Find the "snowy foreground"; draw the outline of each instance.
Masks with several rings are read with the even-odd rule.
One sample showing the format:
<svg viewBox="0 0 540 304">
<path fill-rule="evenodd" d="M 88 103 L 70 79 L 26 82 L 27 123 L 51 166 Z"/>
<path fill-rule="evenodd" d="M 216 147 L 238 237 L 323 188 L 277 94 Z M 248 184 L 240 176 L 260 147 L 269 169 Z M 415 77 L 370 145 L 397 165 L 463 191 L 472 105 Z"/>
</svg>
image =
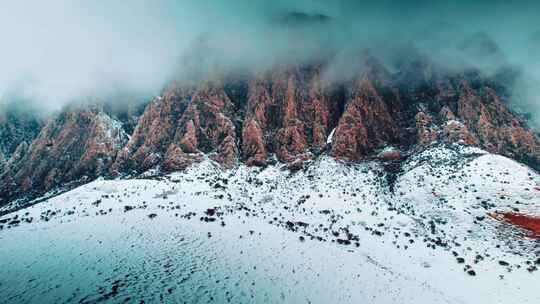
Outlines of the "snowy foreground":
<svg viewBox="0 0 540 304">
<path fill-rule="evenodd" d="M 158 178 L 107 181 L 99 180 L 0 218 L 0 296 L 3 303 L 74 303 L 117 302 L 264 303 L 540 303 L 540 270 L 540 243 L 527 232 L 490 218 L 488 212 L 509 211 L 540 215 L 540 176 L 528 168 L 506 158 L 466 148 L 437 148 L 410 159 L 391 188 L 381 166 L 375 163 L 344 165 L 327 158 L 318 159 L 303 171 L 293 173 L 274 167 L 263 169 L 241 167 L 225 172 L 207 160 L 186 172 Z"/>
</svg>

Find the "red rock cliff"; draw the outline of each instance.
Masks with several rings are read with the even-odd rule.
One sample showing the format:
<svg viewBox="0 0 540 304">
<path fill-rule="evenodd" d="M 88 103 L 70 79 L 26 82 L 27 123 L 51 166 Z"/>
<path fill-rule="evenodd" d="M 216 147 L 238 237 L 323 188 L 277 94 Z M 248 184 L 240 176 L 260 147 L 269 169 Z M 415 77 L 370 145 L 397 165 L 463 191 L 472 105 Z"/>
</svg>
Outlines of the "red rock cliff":
<svg viewBox="0 0 540 304">
<path fill-rule="evenodd" d="M 327 82 L 324 65 L 279 68 L 247 77 L 221 78 L 194 86 L 183 86 L 173 83 L 147 105 L 128 141 L 122 131 L 122 126 L 101 110 L 93 108 L 70 110 L 47 122 L 35 140 L 22 141 L 11 156 L 0 159 L 1 185 L 7 198 L 27 190 L 43 191 L 66 182 L 110 174 L 139 173 L 155 168 L 166 172 L 183 169 L 207 157 L 227 168 L 243 163 L 252 166 L 263 166 L 277 160 L 296 170 L 320 154 L 328 154 L 344 162 L 356 162 L 376 158 L 385 161 L 397 161 L 408 155 L 439 144 L 453 144 L 472 145 L 522 161 L 536 168 L 540 168 L 540 139 L 527 127 L 525 122 L 507 107 L 505 98 L 491 80 L 485 80 L 478 74 L 446 73 L 426 63 L 412 63 L 393 75 L 373 58 L 365 58 L 355 78 L 337 83 Z"/>
<path fill-rule="evenodd" d="M 6 165 L 5 174 L 0 178 L 6 198 L 23 192 L 46 191 L 68 182 L 93 178 L 105 174 L 116 158 L 118 151 L 126 144 L 127 136 L 123 131 L 120 123 L 112 118 L 96 107 L 74 108 L 66 110 L 56 117 L 49 120 L 41 130 L 36 139 L 29 144 L 25 142 L 21 143 Z"/>
</svg>

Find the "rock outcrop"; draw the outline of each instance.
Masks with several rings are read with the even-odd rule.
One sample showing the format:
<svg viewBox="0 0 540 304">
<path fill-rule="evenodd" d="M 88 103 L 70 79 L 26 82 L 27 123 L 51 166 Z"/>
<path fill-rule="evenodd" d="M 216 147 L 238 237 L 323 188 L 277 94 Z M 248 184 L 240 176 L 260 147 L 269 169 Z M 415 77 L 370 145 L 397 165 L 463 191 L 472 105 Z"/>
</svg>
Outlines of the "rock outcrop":
<svg viewBox="0 0 540 304">
<path fill-rule="evenodd" d="M 174 84 L 164 91 L 163 96 L 155 99 L 149 104 L 140 118 L 132 136 L 125 148 L 121 151 L 117 160 L 112 168 L 112 172 L 116 174 L 127 171 L 141 172 L 158 166 L 166 171 L 171 171 L 183 169 L 195 162 L 202 160 L 205 154 L 227 167 L 231 167 L 236 163 L 239 153 L 237 142 L 236 128 L 233 122 L 234 106 L 221 84 L 210 82 L 198 88 L 182 88 Z"/>
<path fill-rule="evenodd" d="M 269 154 L 274 154 L 278 160 L 290 164 L 295 167 L 302 166 L 303 162 L 322 152 L 325 148 L 327 138 L 337 120 L 343 100 L 336 98 L 337 92 L 321 79 L 321 66 L 303 68 L 283 69 L 262 74 L 249 82 L 247 106 L 242 135 L 242 152 L 247 164 L 254 165 L 263 165 L 268 162 Z"/>
<path fill-rule="evenodd" d="M 126 144 L 127 136 L 123 131 L 121 124 L 110 117 L 98 108 L 79 108 L 66 110 L 46 123 L 35 140 L 30 144 L 22 142 L 7 163 L 5 171 L 1 178 L 3 193 L 2 199 L 8 199 L 24 193 L 40 193 L 66 183 L 93 178 L 105 174 L 116 158 L 117 152 Z"/>
<path fill-rule="evenodd" d="M 163 95 L 154 99 L 149 103 L 141 116 L 127 145 L 120 151 L 117 159 L 112 167 L 112 171 L 116 174 L 130 170 L 137 172 L 141 172 L 154 167 L 161 162 L 176 132 L 177 124 L 188 105 L 192 94 L 189 90 L 183 90 L 178 88 L 173 84 L 165 90 Z"/>
<path fill-rule="evenodd" d="M 504 95 L 499 92 L 501 85 L 475 72 L 450 73 L 423 61 L 408 63 L 395 73 L 391 73 L 372 57 L 365 56 L 356 77 L 338 83 L 326 81 L 324 64 L 295 67 L 284 67 L 244 77 L 219 77 L 196 86 L 172 84 L 158 97 L 149 102 L 133 128 L 133 120 L 124 126 L 97 107 L 67 109 L 45 125 L 35 139 L 17 140 L 17 148 L 10 147 L 0 160 L 1 185 L 3 203 L 29 190 L 39 193 L 68 182 L 105 175 L 138 174 L 154 168 L 162 172 L 181 170 L 208 157 L 228 169 L 242 162 L 249 166 L 263 166 L 278 161 L 293 169 L 300 169 L 310 160 L 322 154 L 328 154 L 343 162 L 357 162 L 372 159 L 395 165 L 411 154 L 441 144 L 457 144 L 475 146 L 519 160 L 535 168 L 540 169 L 540 138 L 527 127 L 525 122 L 507 107 Z M 129 141 L 123 130 L 132 130 Z"/>
<path fill-rule="evenodd" d="M 371 79 L 366 75 L 355 82 L 349 90 L 347 104 L 344 112 L 339 121 L 334 135 L 332 149 L 332 155 L 337 158 L 349 161 L 358 161 L 374 152 L 375 150 L 383 147 L 387 144 L 395 141 L 397 137 L 397 126 L 390 112 L 387 102 L 386 103 L 375 87 Z"/>
<path fill-rule="evenodd" d="M 525 162 L 539 170 L 540 166 L 540 140 L 534 132 L 526 127 L 525 122 L 518 116 L 511 112 L 489 82 L 476 83 L 474 88 L 465 75 L 455 75 L 445 90 L 436 94 L 426 106 L 432 110 L 426 110 L 424 106 L 415 116 L 417 135 L 416 149 L 424 149 L 433 144 L 442 143 L 457 143 L 465 145 L 480 147 L 490 152 L 504 155 Z"/>
</svg>

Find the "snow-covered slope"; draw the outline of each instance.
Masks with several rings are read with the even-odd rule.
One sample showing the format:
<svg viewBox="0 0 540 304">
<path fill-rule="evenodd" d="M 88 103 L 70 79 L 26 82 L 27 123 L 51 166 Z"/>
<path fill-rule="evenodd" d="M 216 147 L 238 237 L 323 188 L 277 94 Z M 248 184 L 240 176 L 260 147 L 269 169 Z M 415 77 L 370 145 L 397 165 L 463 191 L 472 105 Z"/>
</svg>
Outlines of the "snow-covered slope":
<svg viewBox="0 0 540 304">
<path fill-rule="evenodd" d="M 475 149 L 455 147 L 433 149 L 409 159 L 397 179 L 389 179 L 380 164 L 345 165 L 328 158 L 319 158 L 302 171 L 294 173 L 274 166 L 265 169 L 241 167 L 224 171 L 208 160 L 184 172 L 162 177 L 128 180 L 99 180 L 17 212 L 3 216 L 0 233 L 0 293 L 7 303 L 30 302 L 75 302 L 88 303 L 102 300 L 144 302 L 233 303 L 539 303 L 538 291 L 540 243 L 525 232 L 491 218 L 488 214 L 498 211 L 517 211 L 540 215 L 540 175 L 511 160 Z"/>
</svg>

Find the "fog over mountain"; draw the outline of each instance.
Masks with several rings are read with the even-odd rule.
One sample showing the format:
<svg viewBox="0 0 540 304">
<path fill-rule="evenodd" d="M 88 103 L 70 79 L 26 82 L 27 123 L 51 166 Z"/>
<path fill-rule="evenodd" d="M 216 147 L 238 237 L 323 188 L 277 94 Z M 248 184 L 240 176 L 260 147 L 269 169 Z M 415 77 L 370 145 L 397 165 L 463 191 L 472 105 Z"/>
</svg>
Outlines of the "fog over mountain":
<svg viewBox="0 0 540 304">
<path fill-rule="evenodd" d="M 401 59 L 417 56 L 427 57 L 448 68 L 455 69 L 478 68 L 491 75 L 497 73 L 504 67 L 511 66 L 521 74 L 514 86 L 513 102 L 523 105 L 530 112 L 539 112 L 540 46 L 540 25 L 535 14 L 540 6 L 533 1 L 510 2 L 506 1 L 455 1 L 451 3 L 440 1 L 379 1 L 375 4 L 345 0 L 332 1 L 312 0 L 287 1 L 239 0 L 234 1 L 218 0 L 193 1 L 183 0 L 130 1 L 128 6 L 125 1 L 71 1 L 63 0 L 39 1 L 24 0 L 4 3 L 0 15 L 0 34 L 3 40 L 0 52 L 0 93 L 4 102 L 18 98 L 26 99 L 54 111 L 68 102 L 89 96 L 105 97 L 124 92 L 144 96 L 156 94 L 172 79 L 190 81 L 216 74 L 264 69 L 280 64 L 300 63 L 323 59 L 332 61 L 326 74 L 330 81 L 340 80 L 359 68 L 354 60 L 360 51 L 366 50 L 383 61 L 391 69 L 396 69 Z"/>
<path fill-rule="evenodd" d="M 417 304 L 540 303 L 540 40 L 539 1 L 475 0 L 0 0 L 0 303 L 375 303 Z"/>
</svg>

